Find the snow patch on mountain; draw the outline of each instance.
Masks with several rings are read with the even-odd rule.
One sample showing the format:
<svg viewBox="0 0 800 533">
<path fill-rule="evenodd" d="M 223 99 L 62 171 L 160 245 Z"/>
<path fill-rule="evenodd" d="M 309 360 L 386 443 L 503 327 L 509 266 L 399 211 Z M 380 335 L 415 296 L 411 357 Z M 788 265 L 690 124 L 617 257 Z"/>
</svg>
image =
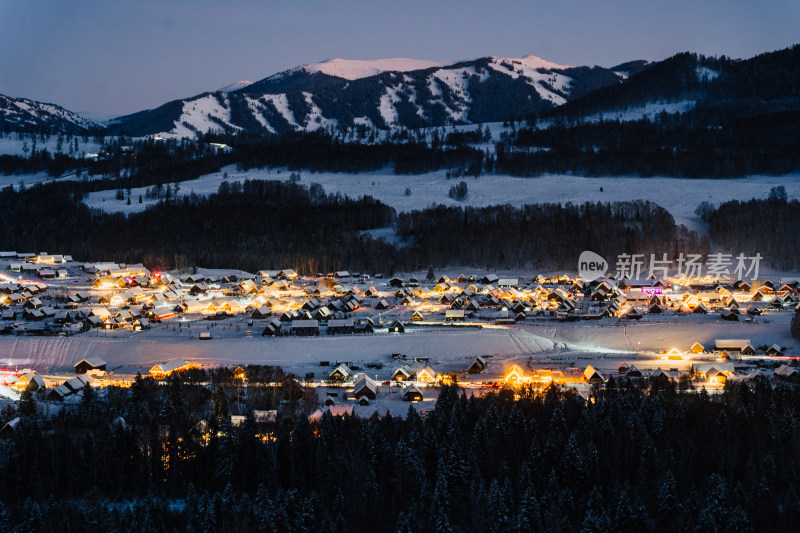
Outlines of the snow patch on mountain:
<svg viewBox="0 0 800 533">
<path fill-rule="evenodd" d="M 477 75 L 475 67 L 466 67 L 458 69 L 442 69 L 433 73 L 433 77 L 439 80 L 449 88 L 454 101 L 454 105 L 449 105 L 442 94 L 441 89 L 437 87 L 442 103 L 447 110 L 452 120 L 466 120 L 469 109 L 469 105 L 472 100 L 468 90 L 469 79 L 473 75 Z M 437 84 L 434 80 L 433 85 Z"/>
<path fill-rule="evenodd" d="M 369 60 L 353 60 L 334 58 L 323 62 L 304 65 L 303 68 L 310 73 L 320 72 L 329 75 L 352 80 L 373 76 L 387 71 L 398 72 L 404 72 L 446 66 L 453 62 L 424 60 L 405 58 L 392 58 Z"/>
<path fill-rule="evenodd" d="M 397 93 L 397 88 L 387 86 L 380 98 L 379 111 L 383 119 L 387 126 L 390 126 L 396 123 L 398 119 L 398 113 L 393 105 L 401 100 Z"/>
<path fill-rule="evenodd" d="M 267 94 L 262 96 L 261 100 L 266 101 L 270 101 L 283 118 L 291 125 L 296 128 L 301 128 L 293 112 L 291 111 L 286 94 Z"/>
<path fill-rule="evenodd" d="M 308 123 L 307 121 L 306 129 L 310 131 L 322 128 L 324 129 L 333 128 L 338 128 L 338 120 L 328 118 L 324 117 L 321 110 L 313 100 L 313 96 L 311 93 L 305 92 L 303 94 L 307 103 L 310 107 L 310 110 L 307 116 Z"/>
<path fill-rule="evenodd" d="M 275 129 L 271 125 L 264 117 L 264 113 L 266 110 L 266 105 L 258 99 L 247 97 L 245 99 L 251 112 L 253 117 L 257 120 L 259 124 L 271 133 L 277 133 Z"/>
<path fill-rule="evenodd" d="M 175 128 L 165 135 L 180 137 L 194 137 L 197 132 L 204 132 L 223 129 L 223 124 L 236 129 L 242 129 L 231 124 L 231 116 L 229 102 L 227 95 L 220 95 L 210 94 L 184 103 L 181 115 L 175 124 Z"/>
</svg>

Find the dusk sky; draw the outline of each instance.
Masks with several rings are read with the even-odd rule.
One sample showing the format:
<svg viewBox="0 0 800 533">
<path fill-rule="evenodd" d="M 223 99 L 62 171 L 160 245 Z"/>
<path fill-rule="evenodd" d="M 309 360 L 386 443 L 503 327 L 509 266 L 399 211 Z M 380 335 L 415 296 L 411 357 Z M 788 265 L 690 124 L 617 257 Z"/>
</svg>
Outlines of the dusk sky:
<svg viewBox="0 0 800 533">
<path fill-rule="evenodd" d="M 530 53 L 560 64 L 610 66 L 633 59 L 661 60 L 681 50 L 743 58 L 800 43 L 800 3 L 795 0 L 680 0 L 636 2 L 612 0 L 512 1 L 457 1 L 301 1 L 235 0 L 227 1 L 74 1 L 0 0 L 0 93 L 59 104 L 73 111 L 103 114 L 124 114 L 155 107 L 168 101 L 219 88 L 239 80 L 255 81 L 282 70 L 335 57 L 354 59 L 405 57 L 438 60 L 460 60 L 492 55 L 519 57 Z"/>
</svg>

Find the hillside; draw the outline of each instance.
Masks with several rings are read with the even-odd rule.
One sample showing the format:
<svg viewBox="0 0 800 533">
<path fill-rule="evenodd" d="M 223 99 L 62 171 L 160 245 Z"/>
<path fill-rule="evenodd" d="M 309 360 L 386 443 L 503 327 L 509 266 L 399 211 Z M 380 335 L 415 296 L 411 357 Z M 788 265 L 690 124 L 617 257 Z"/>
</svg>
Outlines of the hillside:
<svg viewBox="0 0 800 533">
<path fill-rule="evenodd" d="M 97 124 L 73 112 L 54 104 L 40 102 L 24 98 L 14 98 L 0 94 L 0 130 L 15 131 L 22 131 L 45 130 L 64 133 L 83 133 L 91 129 L 100 128 Z"/>
</svg>

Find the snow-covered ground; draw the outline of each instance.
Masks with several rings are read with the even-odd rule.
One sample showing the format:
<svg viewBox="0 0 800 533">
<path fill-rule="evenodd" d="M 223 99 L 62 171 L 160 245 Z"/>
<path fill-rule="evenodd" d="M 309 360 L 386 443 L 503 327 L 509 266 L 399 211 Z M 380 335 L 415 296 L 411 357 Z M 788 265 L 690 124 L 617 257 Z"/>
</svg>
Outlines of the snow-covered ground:
<svg viewBox="0 0 800 533">
<path fill-rule="evenodd" d="M 320 361 L 349 361 L 363 367 L 368 363 L 383 363 L 383 369 L 367 371 L 386 381 L 401 363 L 392 360 L 391 353 L 402 353 L 410 357 L 428 357 L 430 365 L 437 371 L 464 371 L 476 355 L 491 355 L 491 368 L 480 379 L 499 379 L 513 362 L 534 368 L 581 369 L 590 364 L 602 371 L 615 370 L 622 361 L 633 362 L 640 368 L 674 367 L 687 368 L 690 361 L 668 361 L 662 353 L 674 347 L 686 351 L 695 341 L 713 349 L 714 339 L 727 338 L 749 339 L 753 346 L 777 344 L 786 347 L 789 355 L 800 355 L 800 344 L 789 335 L 790 312 L 767 313 L 752 323 L 723 321 L 714 316 L 647 317 L 639 322 L 604 319 L 599 321 L 565 322 L 532 319 L 512 327 L 475 329 L 432 328 L 410 329 L 404 334 L 387 334 L 310 337 L 261 337 L 256 326 L 252 337 L 243 330 L 221 324 L 215 326 L 212 341 L 200 341 L 198 335 L 205 325 L 194 326 L 191 334 L 172 331 L 169 327 L 157 327 L 147 332 L 110 332 L 102 330 L 71 337 L 0 337 L 0 366 L 30 367 L 42 371 L 69 371 L 82 357 L 99 357 L 107 361 L 110 369 L 119 374 L 146 373 L 155 363 L 181 357 L 202 364 L 264 364 L 277 365 L 302 377 L 312 371 L 317 379 L 325 377 L 332 367 L 320 367 Z"/>
<path fill-rule="evenodd" d="M 644 199 L 654 202 L 670 211 L 678 223 L 702 232 L 702 224 L 694 213 L 700 202 L 707 201 L 716 205 L 734 199 L 766 198 L 773 186 L 784 185 L 789 198 L 800 198 L 800 176 L 758 176 L 729 180 L 707 179 L 604 177 L 589 178 L 565 175 L 551 175 L 534 178 L 522 178 L 500 175 L 447 179 L 445 170 L 418 175 L 395 175 L 390 169 L 378 172 L 354 174 L 332 173 L 301 173 L 301 184 L 320 183 L 328 193 L 340 193 L 351 197 L 372 196 L 400 211 L 420 210 L 436 204 L 459 206 L 519 205 L 541 203 L 566 203 L 630 201 Z M 249 180 L 287 180 L 290 172 L 261 169 L 238 172 L 231 166 L 218 172 L 180 183 L 180 193 L 206 195 L 217 191 L 227 171 L 229 182 Z M 87 205 L 109 212 L 134 213 L 156 204 L 158 200 L 144 198 L 145 188 L 132 190 L 131 205 L 127 205 L 125 200 L 117 200 L 115 190 L 90 193 L 85 200 Z M 465 200 L 459 203 L 448 196 L 449 189 L 463 179 L 467 183 L 469 192 Z M 137 203 L 141 193 L 144 203 Z M 404 193 L 410 188 L 410 196 Z"/>
</svg>

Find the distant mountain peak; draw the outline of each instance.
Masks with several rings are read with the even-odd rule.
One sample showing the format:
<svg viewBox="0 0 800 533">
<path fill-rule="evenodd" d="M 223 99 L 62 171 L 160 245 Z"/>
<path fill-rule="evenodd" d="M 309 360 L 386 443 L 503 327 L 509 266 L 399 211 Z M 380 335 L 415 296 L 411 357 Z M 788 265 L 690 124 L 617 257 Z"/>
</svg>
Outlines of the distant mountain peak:
<svg viewBox="0 0 800 533">
<path fill-rule="evenodd" d="M 310 73 L 320 72 L 332 76 L 353 80 L 374 76 L 386 71 L 399 72 L 406 72 L 450 65 L 453 61 L 437 61 L 406 58 L 389 58 L 369 60 L 357 60 L 337 58 L 333 58 L 322 62 L 303 65 L 304 69 Z"/>
<path fill-rule="evenodd" d="M 225 86 L 217 90 L 217 92 L 231 92 L 242 89 L 252 84 L 253 82 L 246 80 L 242 80 L 235 82 Z"/>
<path fill-rule="evenodd" d="M 521 58 L 516 59 L 531 68 L 539 69 L 554 70 L 574 68 L 572 65 L 565 65 L 552 62 L 532 54 L 527 54 Z"/>
</svg>

